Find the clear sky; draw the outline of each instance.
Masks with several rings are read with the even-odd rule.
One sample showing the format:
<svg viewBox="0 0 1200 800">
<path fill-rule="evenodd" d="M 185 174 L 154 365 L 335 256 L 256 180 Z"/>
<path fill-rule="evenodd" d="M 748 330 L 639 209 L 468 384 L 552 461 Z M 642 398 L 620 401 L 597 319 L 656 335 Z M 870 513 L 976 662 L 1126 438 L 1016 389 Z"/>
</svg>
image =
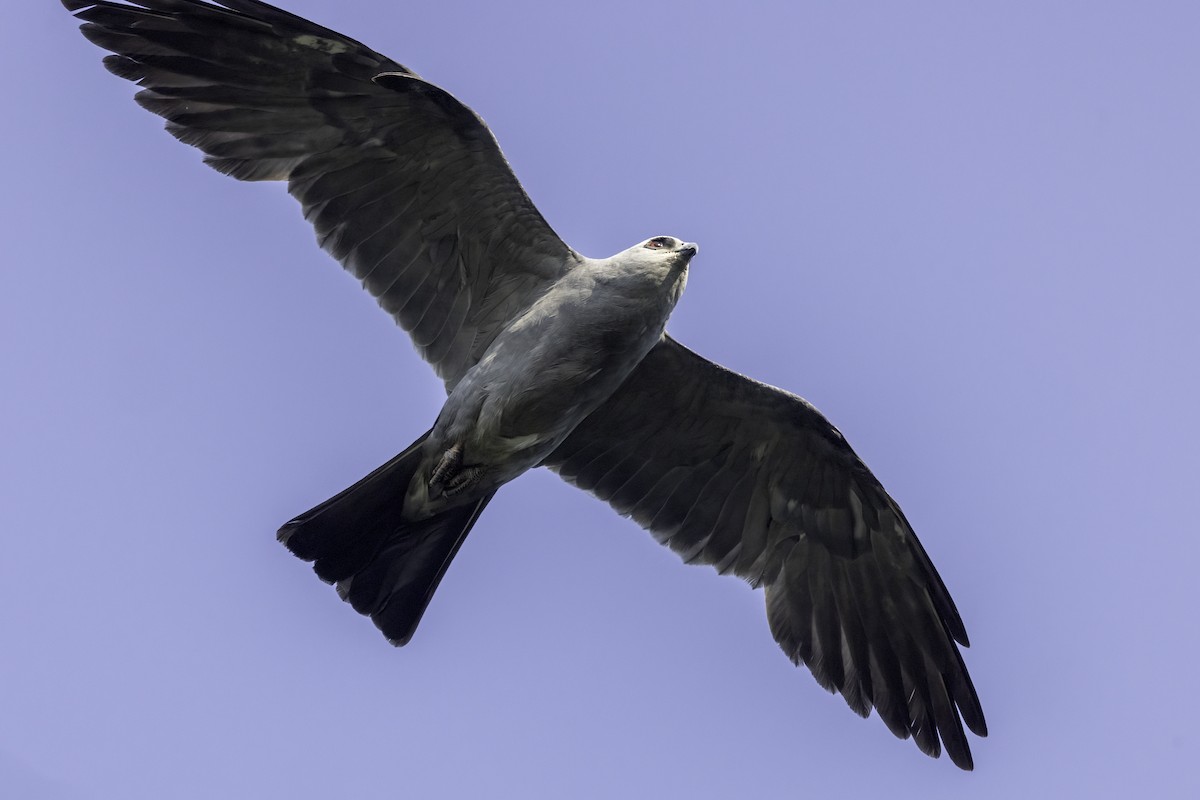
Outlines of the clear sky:
<svg viewBox="0 0 1200 800">
<path fill-rule="evenodd" d="M 107 73 L 58 1 L 6 4 L 5 111 L 0 127 L 4 248 L 0 285 L 0 793 L 13 798 L 411 797 L 1197 797 L 1197 544 L 1200 244 L 1200 5 L 1193 3 L 454 2 L 290 0 L 289 9 L 364 41 L 452 92 L 487 119 L 532 197 L 564 239 L 588 255 L 605 256 L 653 234 L 672 234 L 703 245 L 669 330 L 701 354 L 811 399 L 843 432 L 904 508 L 958 603 L 974 644 L 965 655 L 992 727 L 968 775 L 893 738 L 877 719 L 861 720 L 780 654 L 767 629 L 761 592 L 679 559 L 601 503 L 539 471 L 501 491 L 461 551 L 410 646 L 396 651 L 273 539 L 276 527 L 379 465 L 429 427 L 442 401 L 440 385 L 389 318 L 321 251 L 280 184 L 241 185 L 210 170 L 132 102 L 133 87 Z"/>
</svg>

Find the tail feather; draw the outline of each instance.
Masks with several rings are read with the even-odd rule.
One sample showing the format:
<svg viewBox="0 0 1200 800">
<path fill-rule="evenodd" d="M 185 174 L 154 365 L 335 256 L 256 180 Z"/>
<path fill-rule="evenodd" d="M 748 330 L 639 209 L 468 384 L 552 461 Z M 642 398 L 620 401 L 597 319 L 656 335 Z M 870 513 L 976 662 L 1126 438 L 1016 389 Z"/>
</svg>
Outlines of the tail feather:
<svg viewBox="0 0 1200 800">
<path fill-rule="evenodd" d="M 414 521 L 404 519 L 402 502 L 420 461 L 425 434 L 400 454 L 346 490 L 285 524 L 279 531 L 278 538 L 296 557 L 313 562 L 316 574 L 325 582 L 336 583 L 339 595 L 359 612 L 370 617 L 392 644 L 399 646 L 408 643 L 441 579 L 457 551 L 492 495 L 486 496 L 472 504 L 456 507 L 430 518 Z"/>
<path fill-rule="evenodd" d="M 339 583 L 339 593 L 359 612 L 370 617 L 393 645 L 402 646 L 409 641 L 447 568 L 492 495 L 490 494 L 473 504 L 452 509 L 440 515 L 409 526 L 387 540 L 371 562 L 348 580 Z"/>
</svg>

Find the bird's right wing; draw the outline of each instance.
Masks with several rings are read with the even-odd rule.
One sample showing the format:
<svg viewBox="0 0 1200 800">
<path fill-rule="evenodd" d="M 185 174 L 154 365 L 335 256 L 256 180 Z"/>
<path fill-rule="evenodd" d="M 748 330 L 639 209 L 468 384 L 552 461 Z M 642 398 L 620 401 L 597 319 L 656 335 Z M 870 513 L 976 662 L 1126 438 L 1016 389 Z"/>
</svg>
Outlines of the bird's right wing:
<svg viewBox="0 0 1200 800">
<path fill-rule="evenodd" d="M 983 712 L 955 641 L 967 645 L 967 636 L 955 604 L 900 509 L 833 426 L 805 400 L 720 367 L 666 337 L 652 350 L 621 388 L 575 430 L 544 463 L 569 482 L 592 493 L 640 524 L 689 563 L 709 564 L 765 587 L 768 621 L 775 639 L 793 661 L 806 664 L 822 687 L 841 693 L 852 709 L 865 717 L 873 707 L 896 736 L 913 738 L 924 753 L 937 756 L 943 742 L 954 764 L 969 770 L 973 762 L 961 722 L 978 735 L 987 735 Z"/>
<path fill-rule="evenodd" d="M 114 54 L 104 59 L 108 70 L 143 87 L 136 98 L 143 107 L 167 119 L 168 132 L 205 152 L 208 165 L 241 180 L 284 180 L 315 228 L 320 245 L 344 265 L 412 337 L 419 351 L 451 388 L 480 357 L 500 329 L 580 259 L 548 226 L 517 181 L 489 130 L 475 114 L 450 95 L 361 43 L 256 0 L 132 0 L 128 3 L 61 0 L 83 23 L 84 36 Z"/>
</svg>

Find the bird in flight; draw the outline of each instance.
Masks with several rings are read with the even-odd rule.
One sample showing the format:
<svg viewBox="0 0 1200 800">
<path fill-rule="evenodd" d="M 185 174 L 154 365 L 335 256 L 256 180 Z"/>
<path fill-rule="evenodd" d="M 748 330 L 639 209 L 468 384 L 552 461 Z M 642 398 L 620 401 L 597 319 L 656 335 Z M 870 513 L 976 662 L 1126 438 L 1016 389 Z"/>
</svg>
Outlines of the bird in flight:
<svg viewBox="0 0 1200 800">
<path fill-rule="evenodd" d="M 206 164 L 239 180 L 284 180 L 325 249 L 393 316 L 445 384 L 447 399 L 432 428 L 397 456 L 349 488 L 282 526 L 278 538 L 396 645 L 406 645 L 454 555 L 496 491 L 532 467 L 545 467 L 631 518 L 690 563 L 707 564 L 764 588 L 769 628 L 786 655 L 863 717 L 875 709 L 891 731 L 936 758 L 943 746 L 956 766 L 973 768 L 964 726 L 985 737 L 983 711 L 957 645 L 969 645 L 963 622 L 945 586 L 899 507 L 834 427 L 806 400 L 713 364 L 665 334 L 667 320 L 683 290 L 696 244 L 659 235 L 606 259 L 585 258 L 561 240 L 530 201 L 482 119 L 450 94 L 359 42 L 257 0 L 132 0 L 124 2 L 62 1 L 90 41 L 111 52 L 103 61 L 111 72 L 140 86 L 136 102 L 165 119 L 169 133 L 204 152 Z"/>
</svg>

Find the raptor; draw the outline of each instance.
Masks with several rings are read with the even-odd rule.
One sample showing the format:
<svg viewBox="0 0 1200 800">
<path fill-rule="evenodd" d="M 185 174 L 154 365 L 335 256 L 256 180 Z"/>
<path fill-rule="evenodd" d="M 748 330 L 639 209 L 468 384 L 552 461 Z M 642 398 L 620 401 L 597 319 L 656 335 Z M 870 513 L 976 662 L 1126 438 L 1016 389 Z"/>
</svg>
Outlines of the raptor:
<svg viewBox="0 0 1200 800">
<path fill-rule="evenodd" d="M 606 259 L 585 258 L 561 240 L 530 201 L 481 118 L 448 93 L 359 42 L 256 0 L 131 0 L 127 2 L 63 1 L 90 41 L 111 52 L 103 61 L 111 72 L 140 86 L 136 102 L 165 119 L 168 132 L 202 151 L 209 166 L 242 181 L 285 181 L 324 248 L 392 315 L 444 383 L 448 399 L 430 429 L 400 454 L 348 489 L 282 526 L 278 538 L 397 646 L 408 643 L 445 570 L 496 491 L 531 468 L 546 467 L 634 520 L 689 563 L 707 564 L 764 588 L 769 628 L 784 652 L 863 717 L 875 709 L 891 731 L 936 757 L 944 746 L 956 766 L 974 766 L 964 729 L 986 736 L 984 714 L 958 648 L 969 643 L 959 611 L 903 513 L 835 427 L 802 398 L 724 369 L 682 346 L 664 332 L 698 246 L 671 236 L 654 236 Z"/>
</svg>

